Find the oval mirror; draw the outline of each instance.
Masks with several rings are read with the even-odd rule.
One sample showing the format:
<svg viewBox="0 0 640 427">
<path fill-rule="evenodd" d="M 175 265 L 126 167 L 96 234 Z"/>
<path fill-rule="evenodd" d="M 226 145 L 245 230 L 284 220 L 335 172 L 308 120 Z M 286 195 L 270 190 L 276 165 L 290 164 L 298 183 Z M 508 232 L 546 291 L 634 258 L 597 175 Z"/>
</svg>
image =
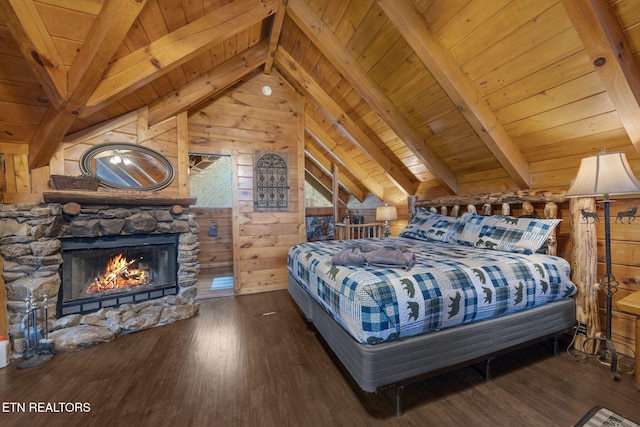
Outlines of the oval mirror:
<svg viewBox="0 0 640 427">
<path fill-rule="evenodd" d="M 161 154 L 146 147 L 127 143 L 109 143 L 93 147 L 85 152 L 80 159 L 80 168 L 83 173 L 94 175 L 100 179 L 102 186 L 121 189 L 156 190 L 168 186 L 174 178 L 174 169 L 170 162 Z"/>
</svg>

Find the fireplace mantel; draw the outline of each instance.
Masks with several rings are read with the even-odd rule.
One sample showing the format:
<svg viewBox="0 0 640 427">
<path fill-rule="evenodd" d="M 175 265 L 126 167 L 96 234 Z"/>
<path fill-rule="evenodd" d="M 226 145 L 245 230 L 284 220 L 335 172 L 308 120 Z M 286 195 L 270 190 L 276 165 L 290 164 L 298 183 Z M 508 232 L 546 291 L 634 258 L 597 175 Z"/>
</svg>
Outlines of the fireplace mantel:
<svg viewBox="0 0 640 427">
<path fill-rule="evenodd" d="M 133 193 L 125 192 L 80 191 L 51 190 L 43 192 L 43 198 L 46 203 L 60 203 L 75 202 L 81 204 L 116 205 L 125 205 L 138 206 L 142 205 L 155 206 L 167 206 L 178 205 L 188 207 L 195 204 L 197 198 L 193 197 L 185 197 L 171 196 L 154 193 L 138 192 Z"/>
</svg>

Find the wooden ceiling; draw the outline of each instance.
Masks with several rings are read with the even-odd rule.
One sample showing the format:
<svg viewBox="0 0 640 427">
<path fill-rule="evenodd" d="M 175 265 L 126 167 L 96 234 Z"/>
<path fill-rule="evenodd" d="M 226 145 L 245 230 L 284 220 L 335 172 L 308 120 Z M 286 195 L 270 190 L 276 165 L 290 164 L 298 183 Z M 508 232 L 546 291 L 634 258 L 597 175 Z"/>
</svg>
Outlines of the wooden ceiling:
<svg viewBox="0 0 640 427">
<path fill-rule="evenodd" d="M 30 168 L 44 167 L 66 135 L 148 105 L 150 126 L 182 111 L 192 111 L 257 72 L 278 73 L 305 97 L 307 173 L 324 182 L 336 166 L 344 189 L 361 201 L 370 193 L 382 199 L 394 192 L 402 196 L 430 189 L 444 193 L 468 194 L 474 192 L 534 188 L 567 188 L 581 158 L 604 148 L 626 152 L 635 171 L 640 170 L 640 73 L 636 58 L 640 52 L 640 2 L 633 0 L 108 0 L 3 0 L 0 4 L 0 144 L 28 144 Z"/>
</svg>

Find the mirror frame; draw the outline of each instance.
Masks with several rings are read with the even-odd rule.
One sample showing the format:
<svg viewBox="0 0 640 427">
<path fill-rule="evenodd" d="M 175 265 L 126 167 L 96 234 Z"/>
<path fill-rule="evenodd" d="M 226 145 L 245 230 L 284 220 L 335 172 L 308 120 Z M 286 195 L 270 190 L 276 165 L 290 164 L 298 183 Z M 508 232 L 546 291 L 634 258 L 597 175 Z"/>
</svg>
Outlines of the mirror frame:
<svg viewBox="0 0 640 427">
<path fill-rule="evenodd" d="M 112 188 L 130 190 L 156 190 L 164 188 L 171 184 L 175 175 L 175 171 L 173 165 L 161 154 L 149 148 L 140 145 L 128 143 L 105 143 L 93 147 L 84 152 L 80 159 L 80 169 L 83 174 L 90 174 L 96 177 L 100 180 L 101 185 Z M 99 154 L 110 150 L 131 150 L 146 154 L 151 156 L 162 164 L 166 168 L 167 172 L 164 179 L 156 184 L 145 186 L 141 186 L 137 187 L 119 184 L 108 181 L 98 176 L 96 171 L 92 170 L 91 163 L 92 159 Z"/>
</svg>

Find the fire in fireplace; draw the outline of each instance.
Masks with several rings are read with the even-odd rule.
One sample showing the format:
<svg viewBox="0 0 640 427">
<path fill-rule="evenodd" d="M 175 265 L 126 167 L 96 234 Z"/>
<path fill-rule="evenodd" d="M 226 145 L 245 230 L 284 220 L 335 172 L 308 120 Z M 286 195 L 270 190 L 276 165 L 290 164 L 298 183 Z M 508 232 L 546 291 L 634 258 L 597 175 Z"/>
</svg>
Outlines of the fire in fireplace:
<svg viewBox="0 0 640 427">
<path fill-rule="evenodd" d="M 57 316 L 95 311 L 101 308 L 114 307 L 127 303 L 136 303 L 177 293 L 177 253 L 178 239 L 176 234 L 164 234 L 160 235 L 139 235 L 92 238 L 81 238 L 63 239 L 62 244 L 63 263 L 60 270 L 62 285 L 60 289 Z"/>
<path fill-rule="evenodd" d="M 87 294 L 103 293 L 114 290 L 121 290 L 130 289 L 137 286 L 143 286 L 149 284 L 149 274 L 145 269 L 133 267 L 142 259 L 135 258 L 130 260 L 120 253 L 109 260 L 103 273 L 99 274 L 98 276 L 86 289 Z"/>
</svg>

